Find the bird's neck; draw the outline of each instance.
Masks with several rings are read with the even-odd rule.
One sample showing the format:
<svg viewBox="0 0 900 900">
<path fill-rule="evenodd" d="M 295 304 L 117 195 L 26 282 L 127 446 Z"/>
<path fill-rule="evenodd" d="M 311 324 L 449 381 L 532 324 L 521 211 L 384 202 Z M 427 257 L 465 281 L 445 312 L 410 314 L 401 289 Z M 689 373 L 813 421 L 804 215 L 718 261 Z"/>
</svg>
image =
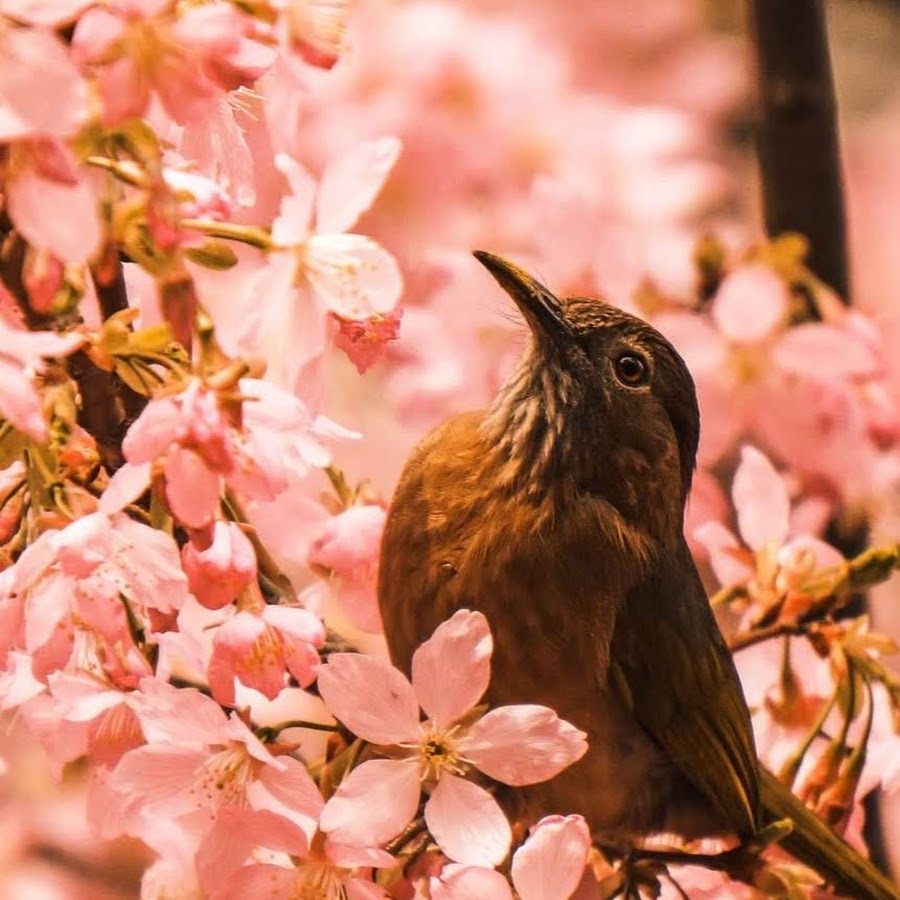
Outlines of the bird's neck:
<svg viewBox="0 0 900 900">
<path fill-rule="evenodd" d="M 576 389 L 575 381 L 565 371 L 552 369 L 537 363 L 534 349 L 529 349 L 513 373 L 500 390 L 493 404 L 484 417 L 479 429 L 484 442 L 488 465 L 496 488 L 535 499 L 564 499 L 575 488 L 572 476 L 574 459 L 567 416 L 572 407 L 572 396 Z"/>
</svg>

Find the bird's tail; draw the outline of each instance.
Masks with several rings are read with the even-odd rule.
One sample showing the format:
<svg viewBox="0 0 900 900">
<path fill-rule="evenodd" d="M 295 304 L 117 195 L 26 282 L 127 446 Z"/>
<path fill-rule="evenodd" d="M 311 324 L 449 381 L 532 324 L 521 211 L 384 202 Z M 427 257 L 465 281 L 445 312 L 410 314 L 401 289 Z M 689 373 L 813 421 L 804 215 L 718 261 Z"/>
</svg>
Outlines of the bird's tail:
<svg viewBox="0 0 900 900">
<path fill-rule="evenodd" d="M 839 891 L 856 900 L 900 900 L 900 890 L 870 862 L 863 857 L 832 830 L 770 772 L 761 769 L 761 802 L 766 821 L 789 818 L 794 824 L 793 830 L 779 842 L 781 846 L 800 861 L 816 871 Z"/>
</svg>

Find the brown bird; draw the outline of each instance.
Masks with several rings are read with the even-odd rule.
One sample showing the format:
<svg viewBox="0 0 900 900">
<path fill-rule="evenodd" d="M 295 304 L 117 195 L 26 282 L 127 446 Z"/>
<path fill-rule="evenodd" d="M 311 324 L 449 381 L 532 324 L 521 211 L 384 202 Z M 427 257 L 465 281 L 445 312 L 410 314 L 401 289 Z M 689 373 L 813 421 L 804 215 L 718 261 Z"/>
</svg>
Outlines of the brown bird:
<svg viewBox="0 0 900 900">
<path fill-rule="evenodd" d="M 482 610 L 491 625 L 495 644 L 488 701 L 494 704 L 545 703 L 588 734 L 589 750 L 581 760 L 547 783 L 518 790 L 508 810 L 526 825 L 548 813 L 581 813 L 598 839 L 622 845 L 661 831 L 685 836 L 734 835 L 746 842 L 775 819 L 792 818 L 795 828 L 782 844 L 839 888 L 858 898 L 898 898 L 897 890 L 758 764 L 749 715 L 732 658 L 717 626 L 682 532 L 684 506 L 691 484 L 699 436 L 699 414 L 694 385 L 685 363 L 667 340 L 648 324 L 599 300 L 577 297 L 560 300 L 519 267 L 490 253 L 474 253 L 512 298 L 531 328 L 530 347 L 488 410 L 463 414 L 435 429 L 414 451 L 400 479 L 384 532 L 378 590 L 385 631 L 394 663 L 408 673 L 414 649 L 459 607 Z"/>
</svg>

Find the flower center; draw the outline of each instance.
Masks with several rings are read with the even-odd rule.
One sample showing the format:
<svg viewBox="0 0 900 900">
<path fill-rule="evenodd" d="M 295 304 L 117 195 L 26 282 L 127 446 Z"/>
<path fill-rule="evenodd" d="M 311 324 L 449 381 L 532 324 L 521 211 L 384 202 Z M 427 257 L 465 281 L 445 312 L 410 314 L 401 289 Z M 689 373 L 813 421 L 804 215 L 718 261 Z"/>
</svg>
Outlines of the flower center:
<svg viewBox="0 0 900 900">
<path fill-rule="evenodd" d="M 200 804 L 215 809 L 226 804 L 242 806 L 246 803 L 245 788 L 253 778 L 256 770 L 255 762 L 247 752 L 245 746 L 227 748 L 213 756 L 204 764 L 194 789 L 199 795 Z"/>
<path fill-rule="evenodd" d="M 347 893 L 344 885 L 348 873 L 337 868 L 330 864 L 308 859 L 298 871 L 298 878 L 295 891 L 291 900 L 345 900 Z"/>
<path fill-rule="evenodd" d="M 459 775 L 463 774 L 464 770 L 463 760 L 459 756 L 455 742 L 450 734 L 432 731 L 424 735 L 418 749 L 423 765 L 422 779 L 430 779 L 437 780 L 444 773 Z"/>
</svg>

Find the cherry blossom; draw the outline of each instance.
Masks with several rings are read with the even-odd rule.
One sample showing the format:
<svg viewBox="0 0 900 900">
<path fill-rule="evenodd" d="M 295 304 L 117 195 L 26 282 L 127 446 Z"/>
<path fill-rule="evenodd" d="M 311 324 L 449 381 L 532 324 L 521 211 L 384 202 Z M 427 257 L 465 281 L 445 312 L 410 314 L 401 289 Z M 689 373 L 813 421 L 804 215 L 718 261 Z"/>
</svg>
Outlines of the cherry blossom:
<svg viewBox="0 0 900 900">
<path fill-rule="evenodd" d="M 376 633 L 381 631 L 381 620 L 377 605 L 376 589 L 380 543 L 387 512 L 382 507 L 374 505 L 355 505 L 328 520 L 322 531 L 310 544 L 308 560 L 312 567 L 319 567 L 338 581 L 340 602 L 353 623 L 364 631 Z"/>
<path fill-rule="evenodd" d="M 160 0 L 122 0 L 103 7 L 92 7 L 79 18 L 72 44 L 74 59 L 83 66 L 94 66 L 97 84 L 103 103 L 103 118 L 108 125 L 144 113 L 152 92 L 157 94 L 169 115 L 178 122 L 185 123 L 200 116 L 217 101 L 222 91 L 253 82 L 271 63 L 271 53 L 249 37 L 251 20 L 230 4 L 217 2 L 172 13 L 172 7 Z"/>
<path fill-rule="evenodd" d="M 785 613 L 796 612 L 806 601 L 803 586 L 816 570 L 843 563 L 843 556 L 834 548 L 809 534 L 799 534 L 789 539 L 791 505 L 787 485 L 766 457 L 754 447 L 744 446 L 741 451 L 741 463 L 735 474 L 732 490 L 739 531 L 745 545 L 725 526 L 717 522 L 706 523 L 695 530 L 694 537 L 706 547 L 714 571 L 722 586 L 745 585 L 752 599 L 764 611 L 786 604 Z"/>
<path fill-rule="evenodd" d="M 371 238 L 346 232 L 375 199 L 401 150 L 396 138 L 385 138 L 361 144 L 335 159 L 325 168 L 318 186 L 303 166 L 285 153 L 277 155 L 276 163 L 291 187 L 272 226 L 272 239 L 276 247 L 259 277 L 254 294 L 267 296 L 267 303 L 252 310 L 251 340 L 270 361 L 269 377 L 295 391 L 299 372 L 322 354 L 326 340 L 326 315 L 330 313 L 342 320 L 356 322 L 379 321 L 393 314 L 402 291 L 402 279 L 394 258 Z M 391 329 L 371 332 L 388 341 Z M 302 335 L 304 343 L 300 348 L 289 342 Z"/>
<path fill-rule="evenodd" d="M 199 842 L 199 848 L 212 865 L 225 863 L 220 853 L 223 842 L 203 842 L 217 825 L 233 821 L 234 808 L 267 812 L 288 821 L 283 827 L 304 834 L 314 828 L 322 803 L 321 796 L 303 764 L 288 756 L 274 756 L 234 713 L 228 718 L 214 701 L 196 693 L 190 709 L 191 721 L 179 723 L 175 716 L 179 705 L 188 713 L 186 701 L 172 707 L 165 719 L 165 726 L 147 735 L 149 743 L 125 753 L 109 776 L 109 809 L 120 808 L 128 832 L 140 837 L 150 833 L 155 816 L 171 819 Z"/>
<path fill-rule="evenodd" d="M 415 814 L 422 783 L 430 790 L 424 813 L 427 825 L 441 849 L 454 861 L 475 865 L 495 866 L 507 855 L 511 836 L 509 825 L 496 801 L 484 788 L 464 777 L 475 770 L 506 784 L 521 785 L 547 780 L 581 757 L 587 749 L 585 735 L 545 707 L 533 705 L 504 706 L 478 716 L 475 708 L 489 685 L 492 641 L 486 618 L 480 613 L 461 609 L 414 653 L 411 682 L 379 658 L 356 654 L 333 654 L 319 673 L 318 688 L 330 711 L 356 735 L 375 744 L 396 746 L 403 753 L 400 759 L 369 760 L 352 771 L 323 810 L 319 826 L 334 839 L 347 844 L 378 845 L 396 836 Z M 429 718 L 420 723 L 419 705 Z"/>
<path fill-rule="evenodd" d="M 821 301 L 829 320 L 789 326 L 790 296 L 785 280 L 764 262 L 750 262 L 728 273 L 712 301 L 709 319 L 690 313 L 665 313 L 654 318 L 654 324 L 670 338 L 688 362 L 696 382 L 705 426 L 701 438 L 700 463 L 713 465 L 742 437 L 752 435 L 801 472 L 828 476 L 837 490 L 858 492 L 871 476 L 879 440 L 893 439 L 897 417 L 897 401 L 884 395 L 883 384 L 886 362 L 881 340 L 861 314 L 845 312 L 836 301 Z M 812 441 L 818 447 L 815 455 L 807 452 Z M 848 443 L 856 447 L 855 453 L 847 454 Z"/>
<path fill-rule="evenodd" d="M 286 672 L 290 673 L 303 688 L 314 681 L 319 665 L 319 649 L 324 645 L 325 629 L 318 617 L 308 610 L 297 607 L 264 605 L 260 610 L 239 612 L 218 628 L 215 634 L 207 675 L 210 687 L 216 700 L 224 705 L 233 706 L 235 702 L 234 678 L 247 686 L 255 688 L 270 699 L 274 699 L 285 685 Z"/>
<path fill-rule="evenodd" d="M 151 614 L 177 612 L 187 596 L 187 586 L 174 541 L 168 535 L 119 514 L 111 518 L 100 512 L 79 519 L 60 531 L 47 531 L 23 553 L 12 568 L 3 603 L 22 610 L 21 626 L 13 645 L 32 653 L 34 674 L 43 680 L 53 671 L 65 669 L 70 662 L 89 671 L 102 672 L 120 684 L 132 687 L 142 676 L 150 674 L 148 662 L 134 643 L 132 623 L 149 627 Z"/>
<path fill-rule="evenodd" d="M 295 866 L 252 864 L 242 867 L 212 895 L 212 900 L 235 900 L 264 893 L 276 900 L 313 896 L 320 900 L 388 900 L 388 892 L 361 874 L 374 868 L 393 867 L 397 862 L 391 855 L 377 848 L 340 846 L 318 832 L 309 843 L 302 832 L 293 837 L 281 821 L 272 821 L 273 833 L 267 834 L 258 829 L 253 839 L 262 846 L 280 849 L 301 861 Z M 243 816 L 235 823 L 237 828 L 246 830 L 249 817 Z"/>
<path fill-rule="evenodd" d="M 174 515 L 187 526 L 200 529 L 211 522 L 226 482 L 249 497 L 271 500 L 287 487 L 289 476 L 304 476 L 311 466 L 327 466 L 331 457 L 319 438 L 352 436 L 323 417 L 313 418 L 301 401 L 273 385 L 253 379 L 240 379 L 240 409 L 235 398 L 220 396 L 198 379 L 192 379 L 182 393 L 153 399 L 130 428 L 122 448 L 131 467 L 117 477 L 128 480 L 129 491 L 115 493 L 116 502 L 128 501 L 128 493 L 142 490 L 149 481 L 153 462 L 162 468 L 167 500 Z"/>
<path fill-rule="evenodd" d="M 233 522 L 216 521 L 209 529 L 192 533 L 191 538 L 181 549 L 182 562 L 190 589 L 200 603 L 210 609 L 218 609 L 233 601 L 242 589 L 256 579 L 257 565 L 255 552 L 249 540 L 240 528 Z"/>
</svg>

